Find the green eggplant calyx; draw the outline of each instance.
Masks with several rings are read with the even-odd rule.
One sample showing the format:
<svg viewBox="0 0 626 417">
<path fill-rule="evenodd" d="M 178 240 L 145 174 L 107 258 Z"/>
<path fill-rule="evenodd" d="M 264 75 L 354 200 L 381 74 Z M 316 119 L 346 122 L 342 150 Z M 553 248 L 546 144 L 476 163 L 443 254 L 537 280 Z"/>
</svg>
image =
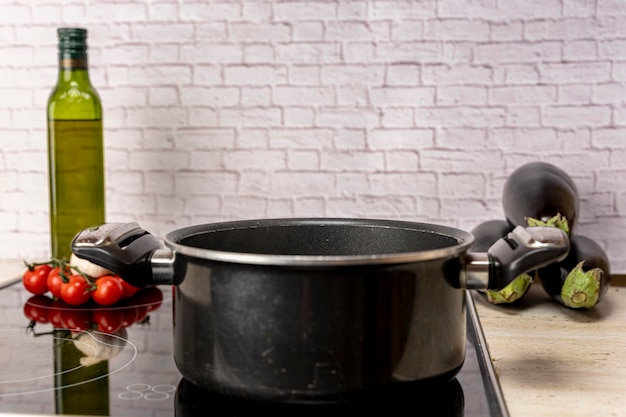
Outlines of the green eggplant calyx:
<svg viewBox="0 0 626 417">
<path fill-rule="evenodd" d="M 559 213 L 545 221 L 538 219 L 527 217 L 526 219 L 528 226 L 556 227 L 565 232 L 569 234 L 570 229 L 568 223 L 567 218 L 563 216 Z"/>
<path fill-rule="evenodd" d="M 583 267 L 584 261 L 580 261 L 569 273 L 564 282 L 561 292 L 561 297 L 565 305 L 572 308 L 592 308 L 598 301 L 603 272 L 601 268 L 594 268 L 584 272 Z"/>
<path fill-rule="evenodd" d="M 522 274 L 518 276 L 506 286 L 499 290 L 485 290 L 483 291 L 486 296 L 488 301 L 493 304 L 509 304 L 521 298 L 525 295 L 533 281 L 533 278 L 528 274 Z"/>
</svg>

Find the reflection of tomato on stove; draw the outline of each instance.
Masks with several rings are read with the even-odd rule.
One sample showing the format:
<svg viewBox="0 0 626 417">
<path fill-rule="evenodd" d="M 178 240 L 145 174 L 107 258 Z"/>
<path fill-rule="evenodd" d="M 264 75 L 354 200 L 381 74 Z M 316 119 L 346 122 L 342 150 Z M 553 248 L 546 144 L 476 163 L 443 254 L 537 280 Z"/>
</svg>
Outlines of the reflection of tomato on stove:
<svg viewBox="0 0 626 417">
<path fill-rule="evenodd" d="M 51 304 L 48 311 L 48 318 L 50 323 L 56 328 L 62 328 L 74 331 L 88 330 L 90 328 L 91 318 L 91 312 L 86 309 L 69 305 L 60 300 L 54 300 Z"/>
<path fill-rule="evenodd" d="M 33 295 L 25 304 L 23 310 L 26 317 L 33 322 L 38 323 L 49 323 L 49 308 L 52 303 L 52 299 L 44 295 Z"/>
<path fill-rule="evenodd" d="M 113 333 L 122 328 L 123 318 L 122 311 L 118 309 L 95 309 L 93 312 L 93 320 L 96 325 L 98 330 L 102 332 L 109 333 Z"/>
<path fill-rule="evenodd" d="M 149 313 L 159 308 L 163 300 L 163 294 L 161 290 L 155 287 L 138 289 L 134 295 L 111 306 L 105 306 L 99 305 L 94 302 L 79 306 L 71 305 L 60 299 L 54 299 L 44 295 L 33 295 L 25 303 L 23 309 L 25 317 L 31 321 L 29 328 L 34 327 L 38 323 L 48 323 L 57 329 L 66 329 L 73 332 L 94 330 L 105 333 L 113 333 L 137 323 L 141 324 L 147 322 Z"/>
</svg>

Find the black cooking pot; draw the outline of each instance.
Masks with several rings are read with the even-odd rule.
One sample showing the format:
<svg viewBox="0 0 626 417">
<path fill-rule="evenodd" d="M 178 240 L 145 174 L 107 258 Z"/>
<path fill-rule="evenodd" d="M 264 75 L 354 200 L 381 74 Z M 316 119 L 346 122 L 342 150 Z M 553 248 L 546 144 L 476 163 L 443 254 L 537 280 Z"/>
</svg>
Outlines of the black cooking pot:
<svg viewBox="0 0 626 417">
<path fill-rule="evenodd" d="M 272 219 L 237 221 L 193 226 L 173 231 L 165 236 L 165 244 L 134 223 L 107 224 L 82 231 L 72 241 L 72 251 L 78 256 L 106 267 L 136 286 L 174 284 L 174 360 L 185 379 L 202 388 L 243 398 L 269 400 L 317 400 L 412 382 L 450 381 L 458 372 L 464 361 L 466 337 L 466 289 L 500 289 L 520 274 L 564 258 L 570 248 L 567 234 L 555 228 L 538 227 L 518 228 L 492 246 L 487 253 L 469 253 L 474 236 L 464 231 L 438 225 L 388 220 L 311 218 L 307 219 Z"/>
</svg>

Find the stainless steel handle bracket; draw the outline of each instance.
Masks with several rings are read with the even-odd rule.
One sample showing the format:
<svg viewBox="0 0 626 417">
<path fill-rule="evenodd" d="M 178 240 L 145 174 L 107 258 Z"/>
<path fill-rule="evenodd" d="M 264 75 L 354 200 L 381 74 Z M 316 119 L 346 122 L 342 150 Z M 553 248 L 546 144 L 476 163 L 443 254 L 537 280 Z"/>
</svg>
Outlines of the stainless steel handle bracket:
<svg viewBox="0 0 626 417">
<path fill-rule="evenodd" d="M 465 268 L 461 271 L 461 275 L 460 279 L 462 288 L 473 289 L 484 289 L 488 287 L 489 281 L 489 271 L 491 262 L 487 253 L 483 252 L 467 253 L 465 259 Z"/>
</svg>

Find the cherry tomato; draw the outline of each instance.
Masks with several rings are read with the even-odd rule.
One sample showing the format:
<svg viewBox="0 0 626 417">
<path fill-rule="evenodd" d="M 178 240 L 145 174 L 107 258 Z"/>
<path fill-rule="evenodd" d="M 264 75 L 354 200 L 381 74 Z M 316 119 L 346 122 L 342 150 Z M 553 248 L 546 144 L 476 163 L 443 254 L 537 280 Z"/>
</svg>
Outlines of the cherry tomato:
<svg viewBox="0 0 626 417">
<path fill-rule="evenodd" d="M 61 296 L 63 301 L 68 304 L 76 306 L 86 304 L 91 298 L 90 284 L 80 275 L 70 275 L 68 283 L 63 283 L 61 287 Z"/>
<path fill-rule="evenodd" d="M 134 286 L 129 283 L 120 277 L 118 275 L 118 278 L 120 281 L 122 285 L 123 291 L 122 299 L 126 299 L 130 298 L 136 294 L 139 290 L 140 288 Z"/>
<path fill-rule="evenodd" d="M 96 288 L 92 293 L 92 297 L 95 302 L 100 305 L 112 305 L 122 299 L 123 293 L 123 286 L 118 277 L 113 275 L 105 275 L 98 278 L 95 282 Z"/>
<path fill-rule="evenodd" d="M 22 278 L 23 284 L 26 289 L 33 294 L 37 295 L 41 295 L 45 294 L 48 290 L 47 283 L 47 278 L 52 268 L 49 264 L 44 264 L 42 265 L 36 265 L 28 268 L 24 273 Z"/>
<path fill-rule="evenodd" d="M 26 301 L 23 309 L 25 316 L 30 320 L 40 323 L 49 323 L 48 315 L 49 317 L 49 308 L 52 302 L 50 298 L 44 295 L 34 295 Z"/>
<path fill-rule="evenodd" d="M 54 267 L 50 272 L 47 278 L 47 285 L 49 290 L 53 295 L 55 297 L 61 299 L 62 297 L 61 291 L 61 287 L 64 282 L 61 273 L 61 267 Z M 71 275 L 69 268 L 65 270 L 65 275 L 67 276 Z"/>
<path fill-rule="evenodd" d="M 104 308 L 94 310 L 92 314 L 93 320 L 97 325 L 98 330 L 107 333 L 113 333 L 122 328 L 123 324 L 123 318 L 122 313 L 120 309 L 112 308 L 110 309 Z"/>
</svg>

